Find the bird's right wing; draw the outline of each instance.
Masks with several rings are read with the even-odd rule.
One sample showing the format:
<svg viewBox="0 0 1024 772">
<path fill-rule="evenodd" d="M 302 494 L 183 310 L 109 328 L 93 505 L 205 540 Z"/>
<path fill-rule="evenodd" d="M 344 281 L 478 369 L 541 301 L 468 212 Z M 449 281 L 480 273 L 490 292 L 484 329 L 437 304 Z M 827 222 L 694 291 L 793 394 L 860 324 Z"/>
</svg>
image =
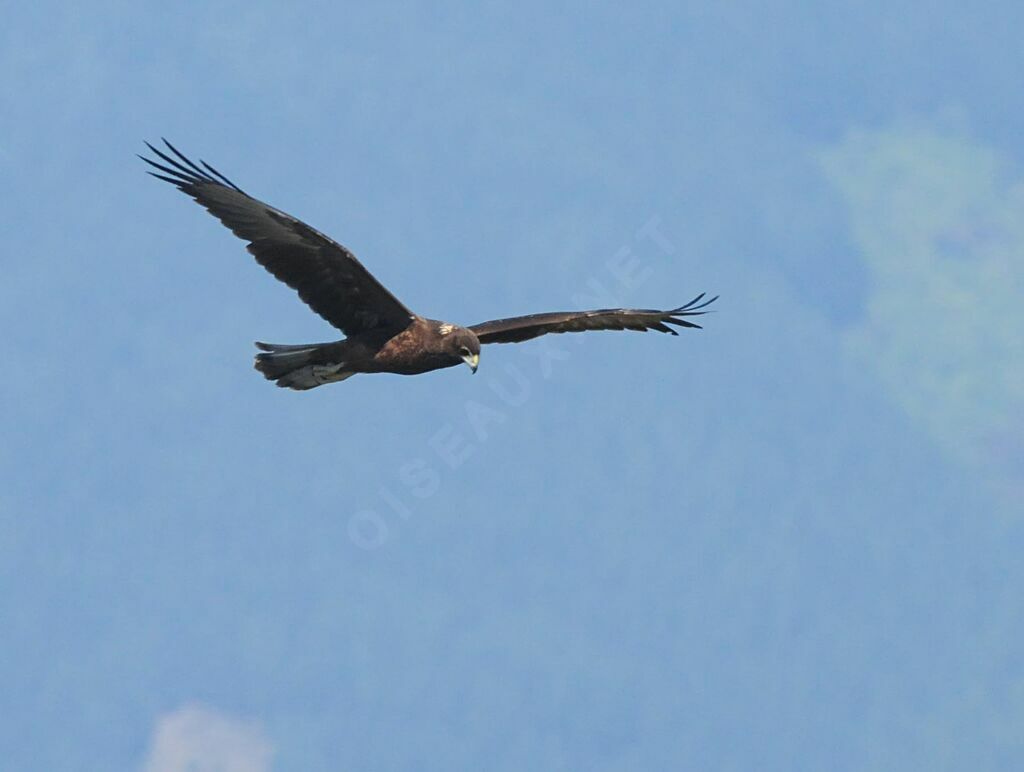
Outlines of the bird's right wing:
<svg viewBox="0 0 1024 772">
<path fill-rule="evenodd" d="M 248 195 L 204 161 L 201 168 L 164 140 L 174 158 L 145 143 L 164 163 L 139 156 L 159 171 L 148 173 L 172 184 L 194 199 L 216 217 L 237 236 L 249 242 L 247 249 L 259 263 L 278 279 L 297 291 L 301 299 L 328 322 L 348 335 L 380 328 L 404 329 L 417 317 L 382 285 L 346 248 L 297 219 Z"/>
<path fill-rule="evenodd" d="M 678 333 L 668 325 L 696 328 L 701 326 L 684 318 L 706 314 L 706 308 L 718 297 L 702 302 L 704 293 L 685 305 L 671 310 L 606 309 L 583 311 L 543 313 L 488 321 L 470 327 L 482 344 L 520 342 L 551 333 L 582 332 L 592 330 L 631 330 L 642 331 L 653 330 L 674 335 Z"/>
</svg>

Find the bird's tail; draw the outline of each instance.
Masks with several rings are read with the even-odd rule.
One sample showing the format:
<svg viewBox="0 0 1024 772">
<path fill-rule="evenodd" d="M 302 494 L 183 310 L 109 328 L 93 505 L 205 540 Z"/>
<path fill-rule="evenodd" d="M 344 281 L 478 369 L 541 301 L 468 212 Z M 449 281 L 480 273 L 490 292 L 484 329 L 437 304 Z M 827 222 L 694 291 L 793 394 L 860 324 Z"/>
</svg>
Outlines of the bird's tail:
<svg viewBox="0 0 1024 772">
<path fill-rule="evenodd" d="M 355 373 L 345 370 L 345 362 L 324 364 L 320 356 L 321 344 L 282 345 L 257 342 L 256 346 L 263 351 L 255 357 L 254 367 L 268 379 L 276 381 L 278 386 L 299 390 L 308 390 L 324 384 L 343 380 Z"/>
</svg>

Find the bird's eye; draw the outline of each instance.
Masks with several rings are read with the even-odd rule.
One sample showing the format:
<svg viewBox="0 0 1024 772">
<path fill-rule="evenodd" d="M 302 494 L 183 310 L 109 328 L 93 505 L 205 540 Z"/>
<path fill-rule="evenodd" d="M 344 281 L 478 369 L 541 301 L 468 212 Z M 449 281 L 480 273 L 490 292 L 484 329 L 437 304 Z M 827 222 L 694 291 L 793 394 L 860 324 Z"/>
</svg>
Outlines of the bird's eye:
<svg viewBox="0 0 1024 772">
<path fill-rule="evenodd" d="M 470 353 L 469 349 L 464 346 L 460 348 L 459 352 L 461 356 L 468 356 Z"/>
</svg>

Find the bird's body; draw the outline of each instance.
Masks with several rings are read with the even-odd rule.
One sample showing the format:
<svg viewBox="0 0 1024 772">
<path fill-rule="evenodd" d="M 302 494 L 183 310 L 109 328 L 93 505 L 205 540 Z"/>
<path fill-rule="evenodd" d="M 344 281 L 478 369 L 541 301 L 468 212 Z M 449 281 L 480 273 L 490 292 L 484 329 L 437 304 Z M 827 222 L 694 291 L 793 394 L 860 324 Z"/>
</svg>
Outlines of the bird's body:
<svg viewBox="0 0 1024 772">
<path fill-rule="evenodd" d="M 255 344 L 265 352 L 257 355 L 256 368 L 272 379 L 286 381 L 280 385 L 301 389 L 341 380 L 355 373 L 391 373 L 405 375 L 415 375 L 464 363 L 462 356 L 454 356 L 446 350 L 445 336 L 441 331 L 452 326 L 442 322 L 419 318 L 397 333 L 389 329 L 367 331 L 341 341 L 296 346 L 261 343 Z"/>
<path fill-rule="evenodd" d="M 417 318 L 406 328 L 386 341 L 373 357 L 374 372 L 391 372 L 406 375 L 414 375 L 463 363 L 461 356 L 451 356 L 451 344 L 463 341 L 471 356 L 479 354 L 479 342 L 469 330 L 447 323 L 434 320 Z"/>
<path fill-rule="evenodd" d="M 152 175 L 171 183 L 196 200 L 249 245 L 248 250 L 274 276 L 298 291 L 301 300 L 347 336 L 344 340 L 318 344 L 260 344 L 254 367 L 280 386 L 302 390 L 345 379 L 357 373 L 390 373 L 414 375 L 465 363 L 476 372 L 481 344 L 521 342 L 544 334 L 593 330 L 649 330 L 677 334 L 669 325 L 696 328 L 700 326 L 683 317 L 700 315 L 715 298 L 702 302 L 703 295 L 681 307 L 667 311 L 622 309 L 547 313 L 489 321 L 468 327 L 424 318 L 410 311 L 368 272 L 349 250 L 297 219 L 251 197 L 203 161 L 201 168 L 164 141 L 174 158 L 147 144 L 164 163 L 142 159 L 160 171 Z"/>
</svg>

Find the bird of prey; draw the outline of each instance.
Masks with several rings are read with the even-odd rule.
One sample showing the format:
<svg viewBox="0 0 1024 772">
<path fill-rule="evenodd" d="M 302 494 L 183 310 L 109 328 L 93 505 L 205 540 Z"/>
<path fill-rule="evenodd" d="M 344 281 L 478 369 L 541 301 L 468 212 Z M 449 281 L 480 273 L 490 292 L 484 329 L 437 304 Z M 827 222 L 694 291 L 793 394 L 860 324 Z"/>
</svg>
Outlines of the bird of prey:
<svg viewBox="0 0 1024 772">
<path fill-rule="evenodd" d="M 314 311 L 345 334 L 344 340 L 317 344 L 282 345 L 257 342 L 256 369 L 279 386 L 304 391 L 360 373 L 392 373 L 413 375 L 466 363 L 475 374 L 482 344 L 521 342 L 546 334 L 603 330 L 650 330 L 677 335 L 672 326 L 700 328 L 687 317 L 700 316 L 717 297 L 705 300 L 703 293 L 689 303 L 669 310 L 609 309 L 545 313 L 487 321 L 467 327 L 421 317 L 409 309 L 374 277 L 349 250 L 303 222 L 252 197 L 206 162 L 195 164 L 164 139 L 167 153 L 145 143 L 160 161 L 138 156 L 157 171 L 148 173 L 171 184 L 194 199 L 249 245 L 247 249 L 270 274 L 297 291 L 300 298 Z"/>
</svg>

